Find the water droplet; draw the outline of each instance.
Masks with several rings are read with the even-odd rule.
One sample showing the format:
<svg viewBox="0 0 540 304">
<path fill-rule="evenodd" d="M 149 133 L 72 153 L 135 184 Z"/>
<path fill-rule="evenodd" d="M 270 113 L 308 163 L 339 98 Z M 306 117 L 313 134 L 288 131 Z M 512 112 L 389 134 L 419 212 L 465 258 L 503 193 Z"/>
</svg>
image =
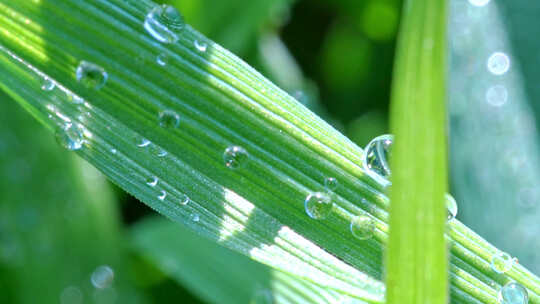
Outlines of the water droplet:
<svg viewBox="0 0 540 304">
<path fill-rule="evenodd" d="M 113 154 L 116 154 L 117 152 L 118 151 L 114 148 L 113 148 L 109 151 Z"/>
<path fill-rule="evenodd" d="M 168 61 L 168 57 L 165 53 L 161 53 L 163 54 L 158 55 L 156 59 L 156 61 L 160 66 L 164 66 L 167 65 Z"/>
<path fill-rule="evenodd" d="M 389 163 L 389 159 L 391 155 L 393 141 L 394 139 L 393 135 L 383 135 L 375 138 L 368 144 L 364 150 L 364 155 L 363 164 L 366 169 L 374 173 L 383 178 L 388 179 L 391 174 Z"/>
<path fill-rule="evenodd" d="M 324 183 L 325 189 L 328 191 L 332 191 L 336 190 L 338 186 L 338 182 L 336 178 L 331 177 L 327 177 L 326 179 L 325 177 Z"/>
<path fill-rule="evenodd" d="M 328 194 L 320 192 L 316 192 L 310 194 L 306 197 L 304 205 L 306 213 L 308 214 L 308 216 L 314 219 L 323 219 L 327 217 L 330 213 L 332 209 L 332 202 L 330 197 Z"/>
<path fill-rule="evenodd" d="M 469 0 L 469 3 L 475 6 L 482 7 L 480 6 L 484 6 L 490 2 L 490 0 Z"/>
<path fill-rule="evenodd" d="M 516 282 L 509 282 L 502 287 L 499 293 L 499 304 L 528 304 L 528 293 L 526 289 L 520 284 Z"/>
<path fill-rule="evenodd" d="M 168 152 L 162 149 L 160 149 L 157 154 L 158 157 L 163 157 L 167 155 L 168 153 Z"/>
<path fill-rule="evenodd" d="M 495 75 L 502 75 L 506 73 L 509 69 L 510 67 L 510 60 L 508 56 L 504 53 L 500 52 L 494 52 L 489 58 L 487 62 L 487 67 L 490 72 Z"/>
<path fill-rule="evenodd" d="M 514 261 L 511 256 L 507 253 L 503 252 L 499 252 L 495 254 L 494 254 L 491 259 L 491 266 L 492 270 L 496 272 L 501 274 L 506 272 L 508 271 L 513 267 Z"/>
<path fill-rule="evenodd" d="M 151 143 L 148 139 L 142 138 L 137 145 L 139 147 L 146 147 L 150 145 Z"/>
<path fill-rule="evenodd" d="M 166 198 L 167 194 L 166 191 L 162 190 L 160 193 L 160 194 L 157 198 L 162 201 Z"/>
<path fill-rule="evenodd" d="M 77 104 L 79 105 L 84 103 L 84 99 L 74 94 L 69 94 L 67 95 L 68 101 L 69 101 L 75 104 Z M 79 109 L 80 111 L 82 110 L 80 109 Z"/>
<path fill-rule="evenodd" d="M 152 187 L 155 187 L 156 186 L 158 182 L 158 178 L 154 176 L 155 177 L 151 177 L 146 180 L 146 184 Z"/>
<path fill-rule="evenodd" d="M 372 238 L 374 233 L 375 228 L 375 224 L 372 218 L 363 214 L 352 219 L 350 226 L 350 229 L 353 235 L 358 239 L 362 240 L 366 240 Z"/>
<path fill-rule="evenodd" d="M 112 268 L 106 265 L 102 265 L 97 268 L 96 269 L 92 274 L 91 277 L 91 281 L 92 285 L 96 288 L 101 289 L 109 287 L 112 283 L 114 279 L 114 272 Z"/>
<path fill-rule="evenodd" d="M 486 92 L 486 101 L 491 105 L 497 107 L 499 107 L 503 105 L 507 102 L 508 96 L 508 92 L 505 86 L 501 85 L 494 85 L 489 88 Z"/>
<path fill-rule="evenodd" d="M 60 304 L 79 304 L 83 303 L 83 295 L 80 289 L 80 288 L 73 286 L 67 286 L 62 292 L 60 296 Z"/>
<path fill-rule="evenodd" d="M 83 85 L 88 88 L 95 89 L 99 89 L 103 87 L 107 81 L 108 75 L 106 71 L 101 67 L 95 64 L 85 61 L 81 61 L 76 71 L 76 77 L 77 81 Z"/>
<path fill-rule="evenodd" d="M 47 77 L 43 79 L 43 83 L 42 84 L 41 89 L 45 91 L 52 91 L 55 87 L 56 86 L 54 82 L 49 77 L 48 79 Z"/>
<path fill-rule="evenodd" d="M 83 137 L 84 131 L 80 125 L 70 123 L 66 123 L 62 128 L 58 129 L 55 135 L 56 141 L 63 147 L 69 150 L 75 151 L 81 149 L 84 143 L 84 139 Z"/>
<path fill-rule="evenodd" d="M 159 123 L 161 127 L 166 128 L 174 128 L 178 127 L 180 120 L 180 119 L 179 115 L 175 112 L 171 110 L 166 110 L 159 113 Z"/>
<path fill-rule="evenodd" d="M 149 34 L 161 43 L 175 43 L 178 39 L 178 33 L 180 33 L 185 26 L 184 19 L 180 12 L 172 6 L 163 4 L 155 6 L 147 15 L 144 23 L 144 27 Z"/>
<path fill-rule="evenodd" d="M 451 221 L 452 220 L 457 216 L 458 208 L 457 204 L 454 198 L 450 194 L 446 193 L 445 194 L 445 204 L 447 212 L 447 221 Z"/>
<path fill-rule="evenodd" d="M 195 48 L 199 51 L 202 52 L 206 52 L 207 48 L 207 44 L 205 42 L 201 42 L 197 40 L 195 40 L 194 43 Z"/>
<path fill-rule="evenodd" d="M 229 146 L 231 147 L 227 147 L 223 155 L 224 162 L 227 167 L 232 169 L 236 169 L 244 165 L 247 161 L 249 157 L 249 155 L 247 151 L 243 148 L 239 146 Z"/>
<path fill-rule="evenodd" d="M 195 222 L 199 222 L 200 220 L 200 218 L 199 214 L 195 213 L 194 213 L 192 214 L 191 215 L 191 220 Z"/>
<path fill-rule="evenodd" d="M 189 196 L 188 196 L 185 194 L 181 194 L 179 200 L 179 204 L 182 205 L 186 205 L 188 204 L 190 200 Z"/>
</svg>

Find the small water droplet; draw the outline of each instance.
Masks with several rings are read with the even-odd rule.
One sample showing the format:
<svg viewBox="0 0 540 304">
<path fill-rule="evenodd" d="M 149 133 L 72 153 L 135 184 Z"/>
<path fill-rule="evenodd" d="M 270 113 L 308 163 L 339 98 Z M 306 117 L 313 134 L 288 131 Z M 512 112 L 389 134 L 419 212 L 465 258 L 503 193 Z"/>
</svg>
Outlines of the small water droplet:
<svg viewBox="0 0 540 304">
<path fill-rule="evenodd" d="M 327 177 L 326 179 L 325 177 L 324 183 L 325 189 L 328 191 L 332 191 L 336 190 L 338 186 L 338 182 L 336 178 L 331 177 Z"/>
<path fill-rule="evenodd" d="M 243 148 L 239 146 L 228 146 L 223 154 L 223 158 L 226 166 L 231 169 L 236 169 L 244 165 L 247 161 L 249 157 L 249 155 L 247 151 Z"/>
<path fill-rule="evenodd" d="M 516 282 L 509 282 L 502 287 L 499 293 L 499 304 L 528 304 L 528 293 L 526 289 L 520 284 Z"/>
<path fill-rule="evenodd" d="M 158 199 L 162 201 L 166 198 L 167 194 L 166 191 L 163 190 L 160 192 L 160 196 L 159 194 Z"/>
<path fill-rule="evenodd" d="M 146 147 L 150 145 L 151 143 L 148 139 L 142 138 L 137 145 L 139 147 Z"/>
<path fill-rule="evenodd" d="M 195 48 L 199 51 L 202 52 L 206 52 L 207 48 L 207 44 L 204 42 L 200 42 L 202 41 L 195 40 L 194 43 Z"/>
<path fill-rule="evenodd" d="M 510 67 L 510 60 L 508 56 L 504 53 L 500 52 L 494 52 L 488 59 L 487 63 L 487 67 L 490 72 L 495 75 L 502 75 L 506 73 L 509 69 Z"/>
<path fill-rule="evenodd" d="M 310 193 L 306 198 L 304 204 L 305 210 L 309 217 L 316 219 L 323 219 L 327 217 L 330 213 L 333 205 L 330 197 L 328 194 L 320 192 L 316 192 L 314 193 Z"/>
<path fill-rule="evenodd" d="M 52 91 L 55 87 L 56 86 L 54 82 L 49 78 L 45 77 L 47 78 L 44 78 L 42 84 L 41 89 L 45 91 Z"/>
<path fill-rule="evenodd" d="M 200 218 L 199 214 L 195 213 L 191 214 L 191 220 L 195 222 L 199 222 Z"/>
<path fill-rule="evenodd" d="M 156 186 L 158 182 L 158 178 L 154 176 L 155 177 L 151 177 L 146 180 L 146 184 L 152 187 Z"/>
<path fill-rule="evenodd" d="M 391 174 L 389 163 L 389 159 L 391 156 L 392 146 L 394 138 L 393 135 L 386 134 L 375 138 L 368 144 L 364 150 L 364 155 L 363 164 L 366 169 L 374 173 L 383 178 L 388 179 Z"/>
<path fill-rule="evenodd" d="M 108 76 L 107 72 L 101 67 L 95 64 L 85 61 L 81 61 L 76 71 L 76 80 L 87 88 L 96 89 L 96 90 L 102 88 L 105 84 L 107 82 Z"/>
<path fill-rule="evenodd" d="M 109 151 L 113 154 L 116 154 L 117 153 L 117 149 L 113 148 Z"/>
<path fill-rule="evenodd" d="M 159 113 L 159 123 L 161 127 L 166 128 L 174 128 L 178 127 L 180 120 L 180 119 L 179 115 L 175 112 L 171 110 L 166 110 Z"/>
<path fill-rule="evenodd" d="M 363 214 L 352 219 L 350 226 L 350 230 L 353 235 L 358 239 L 362 240 L 366 240 L 372 238 L 374 233 L 375 228 L 375 224 L 372 218 Z"/>
<path fill-rule="evenodd" d="M 112 268 L 106 265 L 102 265 L 97 268 L 96 269 L 92 274 L 91 277 L 91 281 L 92 285 L 96 288 L 101 289 L 109 287 L 112 283 L 114 279 L 114 272 Z"/>
<path fill-rule="evenodd" d="M 185 194 L 181 194 L 179 200 L 179 204 L 182 205 L 186 205 L 188 204 L 190 200 L 189 196 L 188 196 Z"/>
<path fill-rule="evenodd" d="M 163 4 L 155 6 L 147 15 L 144 23 L 144 27 L 149 34 L 161 43 L 175 43 L 178 39 L 178 35 L 185 26 L 184 18 L 177 9 L 172 6 Z"/>
<path fill-rule="evenodd" d="M 83 137 L 84 131 L 82 127 L 77 124 L 67 123 L 62 127 L 57 130 L 55 136 L 57 142 L 63 147 L 69 150 L 73 151 L 81 149 L 84 143 L 84 139 Z"/>
<path fill-rule="evenodd" d="M 445 194 L 445 204 L 447 212 L 447 221 L 451 221 L 452 220 L 457 216 L 458 208 L 457 204 L 454 198 L 450 194 L 446 193 Z"/>
<path fill-rule="evenodd" d="M 505 86 L 501 85 L 494 85 L 489 88 L 486 92 L 486 101 L 491 105 L 497 107 L 499 107 L 503 105 L 507 102 L 508 96 L 508 92 Z"/>
<path fill-rule="evenodd" d="M 163 54 L 158 55 L 156 59 L 156 62 L 161 66 L 166 66 L 168 62 L 168 57 L 165 53 L 161 53 Z"/>
<path fill-rule="evenodd" d="M 496 272 L 501 274 L 506 272 L 508 271 L 513 267 L 514 261 L 511 256 L 507 253 L 503 252 L 499 252 L 495 254 L 494 254 L 491 259 L 491 266 L 492 270 Z"/>
<path fill-rule="evenodd" d="M 162 149 L 160 149 L 157 154 L 158 157 L 163 157 L 167 155 L 168 153 L 168 152 Z"/>
</svg>

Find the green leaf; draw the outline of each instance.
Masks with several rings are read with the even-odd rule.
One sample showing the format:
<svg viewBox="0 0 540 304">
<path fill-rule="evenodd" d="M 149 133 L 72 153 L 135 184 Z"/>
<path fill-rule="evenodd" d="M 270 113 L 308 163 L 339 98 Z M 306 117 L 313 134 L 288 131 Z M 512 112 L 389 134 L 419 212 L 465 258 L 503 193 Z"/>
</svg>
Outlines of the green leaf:
<svg viewBox="0 0 540 304">
<path fill-rule="evenodd" d="M 158 42 L 143 29 L 144 18 L 156 4 L 145 0 L 101 0 L 78 2 L 55 0 L 43 1 L 38 4 L 21 1 L 0 0 L 0 66 L 8 73 L 0 73 L 0 88 L 11 95 L 47 127 L 63 134 L 67 122 L 82 129 L 83 144 L 77 153 L 101 170 L 115 183 L 162 214 L 227 247 L 275 269 L 331 291 L 370 303 L 383 303 L 382 252 L 388 238 L 388 200 L 381 185 L 362 168 L 363 151 L 326 123 L 232 54 L 188 26 L 182 32 L 177 43 L 166 45 Z M 450 291 L 456 303 L 495 303 L 500 286 L 509 280 L 518 281 L 529 289 L 530 303 L 539 303 L 540 281 L 519 264 L 502 276 L 489 269 L 490 258 L 498 250 L 457 221 L 451 221 L 448 231 L 452 258 Z M 324 180 L 328 177 L 336 177 L 340 186 L 330 195 L 333 205 L 326 219 L 314 220 L 305 213 L 304 200 L 314 192 L 324 192 Z M 82 60 L 105 68 L 109 79 L 100 90 L 88 89 L 76 81 L 75 72 Z M 351 236 L 350 224 L 357 215 L 370 216 L 376 225 L 371 240 L 360 241 Z M 223 152 L 230 146 L 241 146 L 249 155 L 238 169 L 231 169 L 224 163 Z M 165 109 L 179 115 L 178 127 L 161 128 L 159 116 Z M 49 92 L 41 89 L 46 78 L 54 82 L 55 88 Z M 165 67 L 156 63 L 156 58 L 164 53 L 169 61 Z M 196 42 L 208 44 L 204 52 L 196 47 Z M 193 222 L 190 217 L 198 214 L 201 221 Z"/>
<path fill-rule="evenodd" d="M 352 301 L 347 297 L 330 291 L 268 267 L 198 236 L 178 224 L 162 219 L 148 219 L 136 225 L 132 231 L 134 249 L 166 273 L 177 280 L 180 284 L 189 288 L 201 298 L 212 303 L 220 304 L 257 303 L 334 303 L 340 301 Z"/>
<path fill-rule="evenodd" d="M 397 51 L 392 95 L 391 120 L 391 128 L 395 136 L 392 163 L 392 181 L 390 215 L 390 228 L 387 263 L 387 300 L 389 304 L 426 303 L 447 303 L 447 261 L 444 234 L 445 219 L 444 194 L 447 188 L 446 142 L 445 122 L 446 24 L 446 1 L 406 0 Z"/>
</svg>

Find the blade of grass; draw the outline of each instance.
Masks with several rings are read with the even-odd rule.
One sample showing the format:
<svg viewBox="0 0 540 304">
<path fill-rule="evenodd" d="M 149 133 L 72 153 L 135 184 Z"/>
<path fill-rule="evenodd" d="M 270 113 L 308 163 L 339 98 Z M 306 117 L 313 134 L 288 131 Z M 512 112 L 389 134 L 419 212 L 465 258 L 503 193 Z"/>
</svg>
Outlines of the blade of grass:
<svg viewBox="0 0 540 304">
<path fill-rule="evenodd" d="M 447 185 L 445 114 L 446 35 L 446 1 L 407 0 L 404 4 L 403 22 L 398 42 L 392 92 L 391 117 L 391 128 L 395 136 L 392 164 L 393 171 L 392 180 L 390 215 L 390 227 L 387 262 L 387 300 L 388 304 L 439 303 L 447 303 L 447 261 L 444 234 L 445 218 L 444 195 Z"/>
<path fill-rule="evenodd" d="M 39 5 L 0 0 L 0 64 L 8 73 L 0 73 L 0 86 L 53 131 L 68 120 L 84 127 L 85 144 L 78 154 L 87 159 L 123 188 L 161 213 L 232 249 L 270 266 L 332 290 L 374 303 L 382 303 L 381 266 L 382 247 L 387 241 L 387 197 L 381 192 L 382 186 L 368 176 L 361 166 L 362 151 L 348 140 L 236 57 L 188 26 L 174 45 L 161 45 L 144 32 L 142 25 L 145 16 L 154 4 L 148 1 L 123 1 L 117 0 L 85 2 L 45 1 Z M 489 270 L 489 260 L 496 249 L 457 221 L 452 221 L 449 232 L 453 259 L 451 291 L 456 303 L 495 303 L 499 286 L 512 278 L 530 289 L 531 303 L 538 303 L 540 280 L 518 265 L 506 277 Z M 309 218 L 304 211 L 304 198 L 314 191 L 324 191 L 324 177 L 335 177 L 341 185 L 332 195 L 334 205 L 327 219 L 318 221 Z M 109 72 L 109 80 L 101 90 L 87 90 L 77 83 L 73 74 L 80 60 L 96 62 Z M 352 238 L 349 229 L 351 219 L 360 214 L 372 216 L 376 227 L 372 240 L 359 241 Z M 228 169 L 223 162 L 223 150 L 232 144 L 244 147 L 249 153 L 247 164 L 236 170 Z M 159 126 L 159 112 L 165 109 L 174 110 L 181 118 L 179 129 L 164 129 Z M 56 90 L 45 92 L 40 89 L 45 76 L 56 83 Z M 159 54 L 169 55 L 169 64 L 164 68 L 154 62 Z M 194 45 L 195 41 L 208 43 L 207 51 L 201 52 Z M 196 224 L 189 219 L 195 213 L 201 216 Z M 191 198 L 187 205 L 181 205 L 185 193 Z M 80 97 L 86 102 L 81 105 L 72 103 Z M 158 187 L 146 183 L 156 177 Z M 67 18 L 71 26 L 64 26 Z"/>
</svg>

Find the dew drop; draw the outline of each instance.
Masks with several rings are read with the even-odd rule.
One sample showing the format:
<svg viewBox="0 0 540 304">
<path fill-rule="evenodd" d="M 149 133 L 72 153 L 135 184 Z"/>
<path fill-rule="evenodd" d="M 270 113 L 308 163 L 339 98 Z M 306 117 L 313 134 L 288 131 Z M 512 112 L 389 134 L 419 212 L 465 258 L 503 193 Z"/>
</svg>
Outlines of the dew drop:
<svg viewBox="0 0 540 304">
<path fill-rule="evenodd" d="M 503 105 L 507 102 L 508 96 L 508 92 L 505 86 L 501 85 L 494 85 L 489 88 L 486 92 L 486 101 L 491 105 L 497 107 L 499 107 Z"/>
<path fill-rule="evenodd" d="M 43 83 L 42 84 L 41 89 L 45 91 L 51 91 L 56 87 L 55 83 L 51 79 L 46 77 L 46 78 L 43 79 Z"/>
<path fill-rule="evenodd" d="M 223 157 L 226 166 L 231 169 L 236 169 L 244 165 L 247 161 L 249 157 L 249 155 L 247 151 L 243 148 L 239 146 L 228 146 L 224 152 Z"/>
<path fill-rule="evenodd" d="M 161 66 L 166 66 L 168 62 L 168 57 L 165 53 L 161 53 L 163 54 L 158 55 L 156 59 L 156 62 Z"/>
<path fill-rule="evenodd" d="M 76 71 L 76 77 L 77 81 L 87 88 L 95 89 L 99 89 L 103 87 L 107 81 L 108 75 L 106 71 L 101 67 L 95 64 L 85 61 L 81 61 Z"/>
<path fill-rule="evenodd" d="M 510 60 L 508 56 L 504 53 L 500 52 L 494 52 L 488 59 L 487 63 L 487 67 L 490 72 L 495 75 L 502 75 L 506 73 L 509 69 L 510 67 Z"/>
<path fill-rule="evenodd" d="M 158 196 L 157 198 L 162 201 L 166 198 L 167 194 L 166 191 L 162 190 Z"/>
<path fill-rule="evenodd" d="M 520 284 L 516 282 L 509 282 L 502 287 L 499 293 L 499 304 L 528 304 L 528 293 L 526 289 Z"/>
<path fill-rule="evenodd" d="M 333 205 L 330 197 L 328 194 L 320 192 L 316 192 L 314 193 L 310 193 L 306 198 L 304 204 L 305 210 L 309 217 L 316 219 L 323 219 L 327 217 L 330 213 Z"/>
<path fill-rule="evenodd" d="M 63 127 L 57 130 L 55 136 L 57 142 L 63 147 L 69 150 L 73 151 L 81 149 L 84 143 L 84 139 L 83 137 L 84 131 L 80 125 L 70 123 L 66 123 Z"/>
<path fill-rule="evenodd" d="M 112 283 L 114 279 L 114 272 L 112 268 L 106 265 L 102 265 L 97 268 L 96 269 L 92 274 L 91 277 L 91 281 L 92 285 L 96 288 L 101 289 L 109 287 Z"/>
<path fill-rule="evenodd" d="M 363 214 L 352 219 L 350 226 L 351 233 L 358 239 L 362 240 L 366 240 L 372 238 L 374 233 L 375 228 L 375 224 L 372 218 Z"/>
<path fill-rule="evenodd" d="M 145 19 L 144 26 L 145 30 L 153 37 L 161 43 L 175 43 L 178 39 L 178 35 L 185 26 L 184 18 L 177 9 L 172 6 L 163 4 L 155 6 L 147 15 Z"/>
<path fill-rule="evenodd" d="M 205 42 L 201 42 L 197 40 L 195 40 L 194 43 L 195 48 L 199 51 L 202 52 L 206 52 L 207 48 L 207 44 Z"/>
<path fill-rule="evenodd" d="M 188 204 L 190 200 L 189 196 L 188 196 L 185 194 L 181 194 L 179 200 L 179 204 L 182 205 L 186 205 Z"/>
<path fill-rule="evenodd" d="M 391 171 L 389 165 L 389 159 L 391 156 L 392 146 L 394 138 L 393 135 L 386 134 L 375 138 L 368 144 L 364 150 L 364 155 L 363 164 L 366 169 L 374 173 L 383 178 L 387 179 L 391 176 Z"/>
<path fill-rule="evenodd" d="M 191 217 L 190 215 L 192 221 L 197 222 L 201 221 L 200 220 L 200 218 L 199 214 L 195 213 L 193 213 L 192 215 L 191 213 Z"/>
<path fill-rule="evenodd" d="M 491 259 L 491 266 L 492 270 L 500 274 L 504 273 L 508 271 L 512 268 L 515 261 L 512 258 L 508 253 L 503 252 L 499 252 L 495 254 L 494 254 Z"/>
<path fill-rule="evenodd" d="M 445 194 L 445 204 L 447 212 L 447 221 L 451 221 L 452 220 L 457 216 L 458 208 L 457 204 L 454 198 L 450 194 L 446 193 Z"/>
<path fill-rule="evenodd" d="M 326 179 L 325 177 L 324 183 L 325 189 L 328 191 L 332 191 L 336 190 L 338 186 L 338 182 L 336 178 L 332 177 L 327 177 Z"/>
<path fill-rule="evenodd" d="M 150 145 L 151 143 L 148 139 L 142 138 L 137 145 L 139 147 L 146 147 Z"/>
<path fill-rule="evenodd" d="M 155 177 L 151 177 L 146 180 L 146 184 L 152 187 L 155 187 L 156 186 L 158 182 L 158 178 L 154 176 Z"/>
<path fill-rule="evenodd" d="M 166 128 L 174 128 L 178 127 L 180 120 L 180 119 L 179 115 L 175 112 L 171 110 L 166 110 L 159 113 L 159 123 L 161 127 Z"/>
<path fill-rule="evenodd" d="M 114 148 L 113 148 L 109 151 L 113 154 L 116 154 L 117 152 L 118 151 Z"/>
</svg>

